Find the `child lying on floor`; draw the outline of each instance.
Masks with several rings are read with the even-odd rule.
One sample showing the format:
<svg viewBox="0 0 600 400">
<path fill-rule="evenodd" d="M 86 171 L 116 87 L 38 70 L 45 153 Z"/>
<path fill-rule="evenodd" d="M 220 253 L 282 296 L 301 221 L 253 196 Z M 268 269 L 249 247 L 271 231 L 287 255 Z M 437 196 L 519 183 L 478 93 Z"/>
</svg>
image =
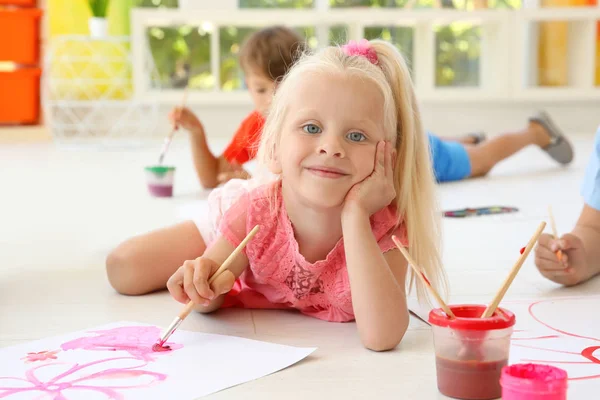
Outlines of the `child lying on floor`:
<svg viewBox="0 0 600 400">
<path fill-rule="evenodd" d="M 543 276 L 559 284 L 570 286 L 585 282 L 600 273 L 600 126 L 596 133 L 594 147 L 587 167 L 581 191 L 585 202 L 583 209 L 573 230 L 555 240 L 552 235 L 544 234 L 539 238 L 535 253 L 535 264 Z M 560 249 L 562 254 L 560 261 L 556 253 Z"/>
<path fill-rule="evenodd" d="M 432 133 L 428 133 L 435 175 L 438 182 L 445 182 L 456 181 L 474 177 L 479 177 L 487 175 L 495 165 L 530 145 L 536 145 L 562 166 L 568 164 L 573 160 L 573 148 L 562 132 L 555 124 L 547 113 L 542 111 L 530 118 L 527 126 L 520 130 L 515 132 L 504 133 L 476 144 L 470 144 L 447 140 L 442 140 Z"/>
<path fill-rule="evenodd" d="M 354 321 L 364 347 L 378 351 L 393 349 L 401 341 L 407 329 L 409 318 L 406 300 L 407 278 L 411 283 L 415 277 L 408 275 L 407 262 L 391 240 L 396 235 L 439 291 L 446 281 L 440 260 L 440 213 L 436 206 L 435 186 L 427 139 L 421 127 L 420 115 L 406 62 L 394 46 L 384 41 L 365 41 L 341 47 L 328 47 L 313 55 L 306 55 L 293 66 L 277 89 L 263 132 L 258 153 L 259 164 L 278 177 L 261 186 L 236 193 L 240 180 L 234 180 L 210 194 L 220 200 L 209 212 L 219 215 L 219 223 L 212 240 L 204 238 L 193 226 L 175 236 L 144 236 L 133 240 L 140 246 L 127 243 L 114 250 L 107 260 L 108 279 L 115 289 L 124 294 L 141 294 L 167 287 L 174 298 L 181 303 L 193 301 L 201 312 L 210 312 L 223 307 L 296 309 L 309 316 L 332 322 Z M 256 225 L 261 228 L 228 269 L 209 286 L 207 279 Z M 426 289 L 418 282 L 416 291 L 422 298 Z"/>
</svg>

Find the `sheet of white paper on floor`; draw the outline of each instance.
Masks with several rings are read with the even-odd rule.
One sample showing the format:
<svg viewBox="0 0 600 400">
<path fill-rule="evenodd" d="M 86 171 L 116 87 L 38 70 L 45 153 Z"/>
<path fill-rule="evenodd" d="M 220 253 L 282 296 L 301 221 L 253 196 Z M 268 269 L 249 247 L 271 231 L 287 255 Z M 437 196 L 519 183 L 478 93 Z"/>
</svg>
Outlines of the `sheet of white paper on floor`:
<svg viewBox="0 0 600 400">
<path fill-rule="evenodd" d="M 310 355 L 317 348 L 299 348 L 229 336 L 200 333 L 178 330 L 169 338 L 173 351 L 156 353 L 149 349 L 160 333 L 160 327 L 130 322 L 119 322 L 95 328 L 0 349 L 0 397 L 8 399 L 31 399 L 46 395 L 54 396 L 62 395 L 64 399 L 83 399 L 88 400 L 112 398 L 141 399 L 194 399 L 277 372 L 294 364 Z"/>
</svg>

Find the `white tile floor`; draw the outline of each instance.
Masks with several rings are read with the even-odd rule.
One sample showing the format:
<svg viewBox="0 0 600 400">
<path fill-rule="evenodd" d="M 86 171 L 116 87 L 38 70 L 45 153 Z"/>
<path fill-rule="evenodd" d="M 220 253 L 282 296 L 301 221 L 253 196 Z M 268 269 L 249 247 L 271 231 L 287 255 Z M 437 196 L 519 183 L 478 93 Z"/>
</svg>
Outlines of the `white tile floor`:
<svg viewBox="0 0 600 400">
<path fill-rule="evenodd" d="M 128 236 L 172 223 L 186 213 L 189 205 L 200 202 L 206 195 L 196 183 L 184 142 L 175 143 L 166 160 L 177 165 L 175 197 L 171 199 L 154 199 L 146 193 L 142 166 L 155 162 L 159 148 L 125 149 L 58 148 L 50 143 L 0 144 L 0 167 L 2 184 L 0 194 L 0 347 L 122 320 L 130 320 L 162 325 L 169 323 L 180 308 L 165 292 L 137 298 L 119 296 L 108 285 L 104 272 L 104 258 L 111 248 Z M 362 349 L 354 325 L 327 323 L 287 312 L 228 310 L 209 316 L 193 315 L 184 322 L 185 329 L 239 336 L 299 346 L 318 346 L 318 351 L 306 361 L 274 375 L 218 393 L 212 399 L 252 398 L 271 399 L 341 398 L 424 399 L 444 398 L 437 393 L 431 333 L 426 325 L 414 318 L 402 343 L 396 351 L 378 354 Z M 593 141 L 592 133 L 574 137 L 578 157 L 568 169 L 559 168 L 536 148 L 530 148 L 498 166 L 488 178 L 444 185 L 441 189 L 444 209 L 494 205 L 518 206 L 521 211 L 515 215 L 444 220 L 445 242 L 444 260 L 451 282 L 453 300 L 489 301 L 540 221 L 546 218 L 547 204 L 553 205 L 559 231 L 569 230 L 580 210 L 579 184 Z M 600 279 L 574 289 L 562 289 L 538 276 L 530 257 L 507 294 L 507 299 L 538 298 L 586 293 L 600 293 Z M 587 398 L 591 385 L 574 382 L 571 386 L 569 399 Z M 592 388 L 597 392 L 600 382 Z"/>
</svg>

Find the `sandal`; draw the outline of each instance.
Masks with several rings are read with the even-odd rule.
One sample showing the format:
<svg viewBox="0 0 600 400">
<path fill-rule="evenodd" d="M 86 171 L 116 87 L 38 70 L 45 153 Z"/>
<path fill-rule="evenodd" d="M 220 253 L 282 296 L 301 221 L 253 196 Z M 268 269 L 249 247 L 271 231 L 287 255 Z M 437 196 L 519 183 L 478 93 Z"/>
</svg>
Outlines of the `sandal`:
<svg viewBox="0 0 600 400">
<path fill-rule="evenodd" d="M 550 155 L 557 162 L 564 165 L 569 164 L 573 159 L 574 155 L 572 146 L 563 133 L 554 123 L 548 114 L 544 111 L 540 111 L 535 115 L 529 118 L 529 122 L 534 122 L 540 124 L 547 132 L 551 139 L 551 143 L 542 149 Z"/>
</svg>

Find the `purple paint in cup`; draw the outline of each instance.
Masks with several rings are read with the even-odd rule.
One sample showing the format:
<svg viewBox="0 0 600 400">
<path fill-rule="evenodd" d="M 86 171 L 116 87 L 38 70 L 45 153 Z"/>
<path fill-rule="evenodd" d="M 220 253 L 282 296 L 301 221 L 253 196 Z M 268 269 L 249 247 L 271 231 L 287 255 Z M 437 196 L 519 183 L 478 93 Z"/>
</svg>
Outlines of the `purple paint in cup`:
<svg viewBox="0 0 600 400">
<path fill-rule="evenodd" d="M 145 168 L 146 181 L 150 194 L 156 197 L 172 197 L 174 180 L 175 167 L 169 166 L 151 166 Z"/>
</svg>

